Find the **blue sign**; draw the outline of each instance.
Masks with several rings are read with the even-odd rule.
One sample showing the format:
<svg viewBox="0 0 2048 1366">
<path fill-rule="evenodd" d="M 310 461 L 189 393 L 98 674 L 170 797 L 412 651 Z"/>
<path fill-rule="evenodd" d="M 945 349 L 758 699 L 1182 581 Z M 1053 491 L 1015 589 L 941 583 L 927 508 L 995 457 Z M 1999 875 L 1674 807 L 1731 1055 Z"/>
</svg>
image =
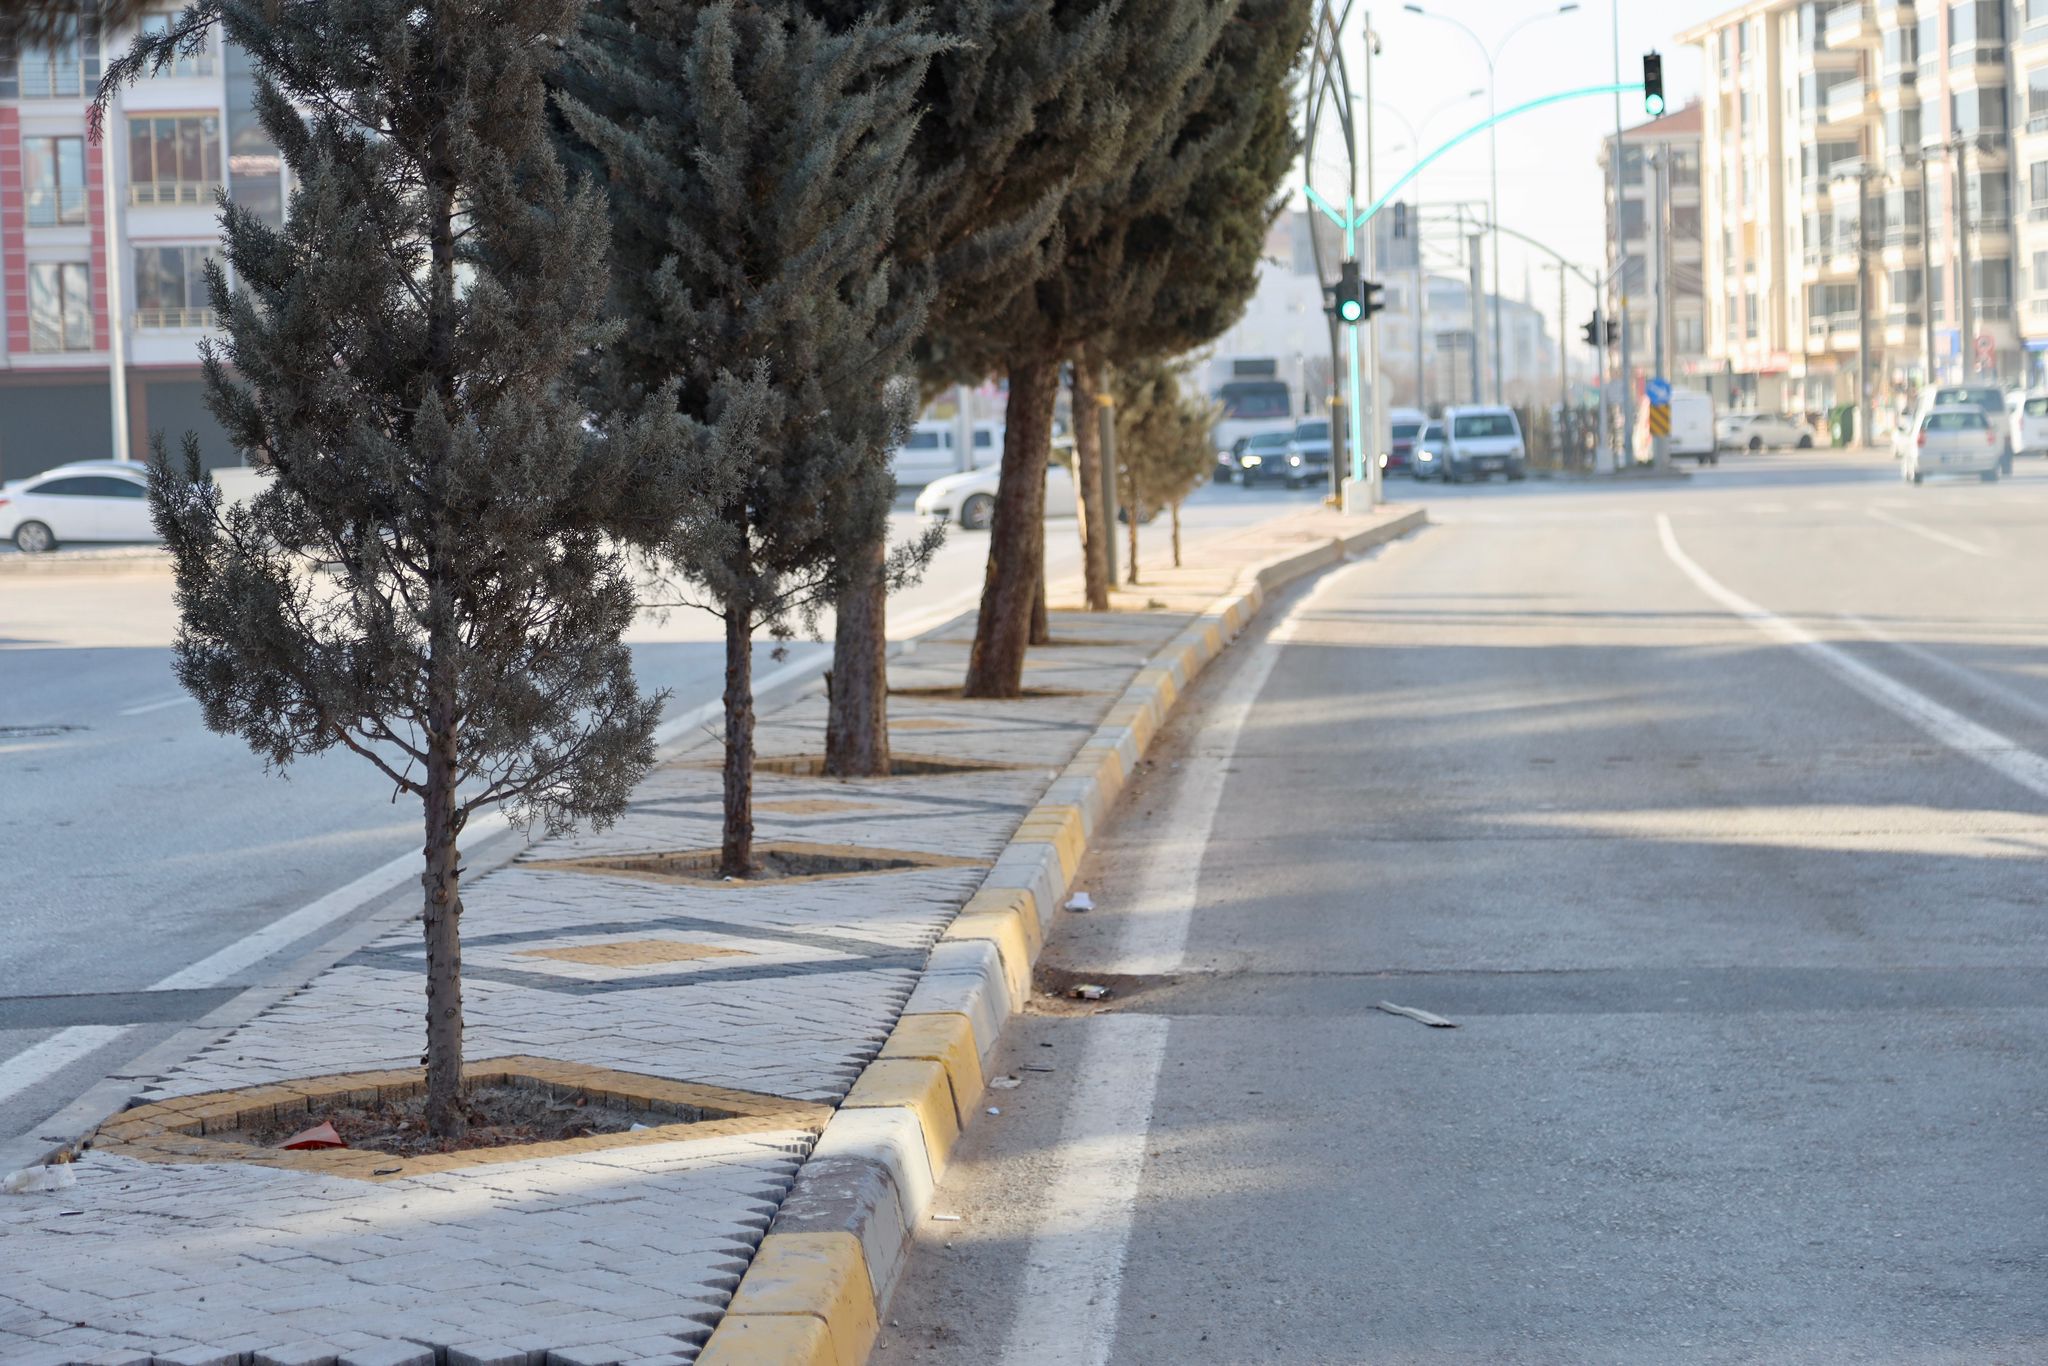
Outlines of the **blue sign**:
<svg viewBox="0 0 2048 1366">
<path fill-rule="evenodd" d="M 1651 379 L 1646 383 L 1645 395 L 1650 405 L 1660 407 L 1669 405 L 1672 390 L 1668 380 L 1660 376 Z"/>
</svg>

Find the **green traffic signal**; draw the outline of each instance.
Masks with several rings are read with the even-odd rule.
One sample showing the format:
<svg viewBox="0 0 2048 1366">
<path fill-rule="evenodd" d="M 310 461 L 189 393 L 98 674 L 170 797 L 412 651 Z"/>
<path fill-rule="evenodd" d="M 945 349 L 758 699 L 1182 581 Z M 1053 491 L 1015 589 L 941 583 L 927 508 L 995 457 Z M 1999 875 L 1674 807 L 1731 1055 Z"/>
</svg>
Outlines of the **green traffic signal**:
<svg viewBox="0 0 2048 1366">
<path fill-rule="evenodd" d="M 1652 116 L 1662 116 L 1666 107 L 1662 81 L 1661 56 L 1653 50 L 1643 56 L 1643 84 L 1645 109 Z"/>
</svg>

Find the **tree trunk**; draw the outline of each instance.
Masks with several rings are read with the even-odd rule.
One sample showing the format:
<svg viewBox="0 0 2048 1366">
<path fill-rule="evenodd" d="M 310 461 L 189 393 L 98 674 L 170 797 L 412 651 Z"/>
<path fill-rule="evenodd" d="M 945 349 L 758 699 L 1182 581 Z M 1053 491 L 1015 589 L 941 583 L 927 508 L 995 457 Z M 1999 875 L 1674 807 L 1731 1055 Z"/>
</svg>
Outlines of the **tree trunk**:
<svg viewBox="0 0 2048 1366">
<path fill-rule="evenodd" d="M 1180 502 L 1176 501 L 1170 505 L 1172 561 L 1175 568 L 1182 568 Z"/>
<path fill-rule="evenodd" d="M 879 537 L 870 548 L 866 571 L 841 597 L 836 606 L 834 650 L 826 734 L 825 773 L 837 777 L 888 777 L 890 762 L 887 710 L 886 616 L 887 587 L 883 575 L 887 544 Z"/>
<path fill-rule="evenodd" d="M 1042 561 L 1031 616 L 1029 642 L 1030 646 L 1045 646 L 1051 644 L 1045 575 Z"/>
<path fill-rule="evenodd" d="M 728 602 L 725 607 L 726 676 L 724 694 L 723 830 L 720 867 L 723 877 L 746 877 L 751 873 L 753 828 L 751 804 L 754 751 L 754 712 L 751 685 L 751 613 L 747 604 Z"/>
<path fill-rule="evenodd" d="M 426 961 L 427 1026 L 425 1120 L 432 1134 L 445 1138 L 459 1137 L 467 1127 L 461 1104 L 463 1063 L 463 1011 L 461 990 L 459 837 L 464 821 L 459 805 L 458 704 L 450 642 L 438 632 L 430 655 L 428 747 L 424 801 L 425 845 L 423 932 Z"/>
<path fill-rule="evenodd" d="M 1139 526 L 1141 515 L 1137 475 L 1133 472 L 1127 474 L 1123 499 L 1128 533 L 1128 568 L 1126 582 L 1131 585 L 1139 584 L 1138 550 Z"/>
<path fill-rule="evenodd" d="M 1043 354 L 1013 359 L 1008 370 L 1010 388 L 1003 455 L 983 593 L 964 688 L 966 697 L 1013 698 L 1021 694 L 1023 666 L 1043 570 L 1043 517 L 1045 473 L 1049 457 L 1052 414 L 1058 380 L 1055 357 Z"/>
<path fill-rule="evenodd" d="M 1076 463 L 1077 519 L 1083 554 L 1086 609 L 1095 613 L 1110 610 L 1106 539 L 1112 534 L 1102 496 L 1101 467 L 1102 459 L 1098 403 L 1099 381 L 1094 362 L 1079 348 L 1072 359 L 1071 391 Z"/>
</svg>

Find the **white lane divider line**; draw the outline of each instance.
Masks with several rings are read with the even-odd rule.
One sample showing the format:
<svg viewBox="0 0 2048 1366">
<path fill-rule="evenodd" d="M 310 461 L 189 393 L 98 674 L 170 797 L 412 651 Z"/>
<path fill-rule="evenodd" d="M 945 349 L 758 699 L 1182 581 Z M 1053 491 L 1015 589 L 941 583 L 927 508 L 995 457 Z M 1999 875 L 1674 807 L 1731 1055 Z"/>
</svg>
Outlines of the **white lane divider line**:
<svg viewBox="0 0 2048 1366">
<path fill-rule="evenodd" d="M 1769 638 L 1797 647 L 1859 692 L 1900 715 L 1946 746 L 1983 764 L 2037 795 L 2048 799 L 2048 760 L 2001 734 L 1946 707 L 1720 584 L 1683 552 L 1667 515 L 1657 514 L 1660 541 L 1668 557 L 1710 598 Z"/>
<path fill-rule="evenodd" d="M 1844 614 L 1839 618 L 1847 625 L 1871 638 L 1922 662 L 1984 696 L 1992 698 L 2014 709 L 2048 721 L 2048 706 L 1974 669 L 1957 663 L 1920 644 L 1905 640 L 1860 616 Z"/>
<path fill-rule="evenodd" d="M 166 991 L 218 986 L 304 938 L 347 916 L 365 903 L 397 891 L 409 881 L 416 882 L 424 865 L 417 849 L 393 859 L 366 874 L 153 984 L 147 991 Z M 0 1101 L 5 1101 L 126 1035 L 133 1026 L 70 1026 L 0 1064 Z M 486 839 L 508 827 L 505 815 L 493 810 L 472 818 L 462 838 L 469 843 Z"/>
<path fill-rule="evenodd" d="M 1113 1346 L 1135 1202 L 1142 1177 L 1147 1141 L 1170 1025 L 1164 1016 L 1102 1015 L 1087 1021 L 1088 1038 L 1066 1110 L 1042 1219 L 1033 1236 L 1017 1301 L 1018 1311 L 1001 1357 L 1004 1366 L 1106 1366 Z"/>
<path fill-rule="evenodd" d="M 190 694 L 181 693 L 177 695 L 131 706 L 118 711 L 117 715 L 124 717 L 137 716 L 196 701 Z"/>
<path fill-rule="evenodd" d="M 1974 543 L 1896 516 L 1877 506 L 1865 509 L 1872 518 L 1897 529 L 1903 530 L 1955 550 L 1982 557 L 1992 555 L 1989 550 Z"/>
<path fill-rule="evenodd" d="M 1125 1263 L 1169 1028 L 1165 1017 L 1104 1014 L 1086 1021 L 1088 1036 L 1065 1115 L 1046 1202 L 1028 1252 L 1015 1318 L 1001 1358 L 1003 1366 L 1107 1366 L 1114 1344 Z M 1326 578 L 1257 644 L 1236 646 L 1249 652 L 1202 713 L 1203 721 L 1156 827 L 1170 833 L 1146 842 L 1111 971 L 1129 974 L 1174 973 L 1184 962 L 1203 853 L 1218 813 L 1230 760 L 1299 617 L 1341 573 Z"/>
</svg>

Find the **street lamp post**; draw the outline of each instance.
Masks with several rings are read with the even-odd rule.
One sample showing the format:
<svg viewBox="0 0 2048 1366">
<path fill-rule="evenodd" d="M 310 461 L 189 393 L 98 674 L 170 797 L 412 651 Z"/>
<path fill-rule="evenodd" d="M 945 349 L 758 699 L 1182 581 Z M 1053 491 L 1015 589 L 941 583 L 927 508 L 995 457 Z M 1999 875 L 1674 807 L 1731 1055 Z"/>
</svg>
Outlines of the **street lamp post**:
<svg viewBox="0 0 2048 1366">
<path fill-rule="evenodd" d="M 1493 48 L 1489 50 L 1479 34 L 1459 20 L 1412 3 L 1404 4 L 1405 11 L 1452 25 L 1470 37 L 1478 48 L 1486 65 L 1488 76 L 1487 89 L 1489 120 L 1496 114 L 1497 94 L 1496 67 L 1498 58 L 1516 33 L 1536 22 L 1574 12 L 1579 8 L 1577 0 L 1568 0 L 1554 10 L 1531 16 L 1510 27 Z M 1500 241 L 1496 226 L 1492 248 L 1492 282 L 1491 295 L 1494 402 L 1503 402 L 1504 364 L 1500 307 Z M 1490 189 L 1489 216 L 1497 226 L 1500 217 L 1496 128 L 1488 127 Z"/>
</svg>

